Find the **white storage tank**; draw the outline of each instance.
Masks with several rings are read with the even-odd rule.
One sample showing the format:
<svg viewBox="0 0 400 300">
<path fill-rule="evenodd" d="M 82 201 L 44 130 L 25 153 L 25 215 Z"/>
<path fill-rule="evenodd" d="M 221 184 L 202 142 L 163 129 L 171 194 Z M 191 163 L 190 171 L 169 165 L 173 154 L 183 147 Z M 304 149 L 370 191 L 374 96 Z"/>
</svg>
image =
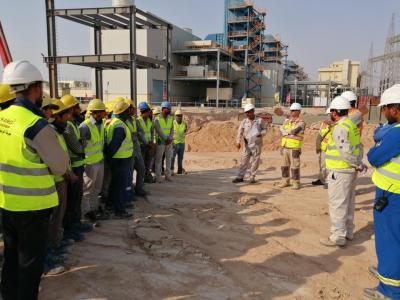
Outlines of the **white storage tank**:
<svg viewBox="0 0 400 300">
<path fill-rule="evenodd" d="M 115 7 L 122 7 L 131 6 L 135 4 L 135 1 L 133 0 L 112 0 L 112 6 Z"/>
</svg>

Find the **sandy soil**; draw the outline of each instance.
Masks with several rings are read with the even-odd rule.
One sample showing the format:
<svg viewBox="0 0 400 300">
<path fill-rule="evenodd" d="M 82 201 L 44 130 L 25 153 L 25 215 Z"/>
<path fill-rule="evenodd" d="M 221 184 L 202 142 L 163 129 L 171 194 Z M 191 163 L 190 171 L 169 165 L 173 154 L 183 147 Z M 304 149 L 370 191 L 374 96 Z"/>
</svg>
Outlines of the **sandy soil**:
<svg viewBox="0 0 400 300">
<path fill-rule="evenodd" d="M 370 181 L 370 175 L 358 178 L 355 239 L 343 249 L 332 249 L 321 246 L 317 240 L 329 233 L 329 221 L 326 189 L 310 186 L 317 171 L 316 158 L 311 150 L 306 150 L 302 158 L 303 187 L 300 191 L 280 190 L 275 185 L 279 179 L 280 156 L 278 151 L 265 151 L 258 184 L 254 185 L 247 184 L 233 185 L 231 181 L 237 170 L 239 154 L 235 152 L 191 152 L 186 155 L 186 168 L 190 174 L 173 178 L 174 182 L 146 186 L 152 192 L 147 201 L 140 199 L 134 212 L 134 219 L 129 221 L 106 221 L 92 233 L 88 234 L 86 240 L 73 246 L 68 263 L 70 271 L 60 276 L 48 277 L 43 280 L 40 299 L 266 299 L 362 299 L 362 288 L 375 286 L 377 282 L 367 273 L 367 266 L 376 263 L 374 250 L 372 219 L 373 186 Z M 218 151 L 219 145 L 212 147 Z"/>
</svg>

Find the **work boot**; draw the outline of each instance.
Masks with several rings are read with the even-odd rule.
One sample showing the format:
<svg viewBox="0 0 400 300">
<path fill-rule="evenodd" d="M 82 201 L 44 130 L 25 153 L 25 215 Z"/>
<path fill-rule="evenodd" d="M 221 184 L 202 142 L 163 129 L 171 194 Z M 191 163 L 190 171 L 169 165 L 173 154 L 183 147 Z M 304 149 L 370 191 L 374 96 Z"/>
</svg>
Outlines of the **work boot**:
<svg viewBox="0 0 400 300">
<path fill-rule="evenodd" d="M 172 182 L 173 181 L 171 177 L 172 176 L 165 176 L 165 180 L 169 182 Z"/>
<path fill-rule="evenodd" d="M 301 181 L 293 181 L 292 190 L 300 190 L 301 187 L 300 182 Z"/>
<path fill-rule="evenodd" d="M 389 298 L 384 295 L 375 288 L 365 288 L 363 291 L 364 296 L 370 299 L 376 299 L 387 300 L 391 300 L 391 298 Z"/>
<path fill-rule="evenodd" d="M 369 266 L 368 269 L 369 274 L 373 276 L 375 278 L 379 279 L 379 274 L 377 268 L 374 266 Z"/>
<path fill-rule="evenodd" d="M 155 182 L 159 183 L 163 183 L 163 181 L 161 177 L 158 178 L 157 179 L 156 177 Z"/>
<path fill-rule="evenodd" d="M 319 179 L 312 182 L 313 187 L 314 186 L 320 186 L 325 184 Z"/>
<path fill-rule="evenodd" d="M 255 184 L 257 182 L 255 178 L 256 177 L 252 177 L 251 176 L 250 181 L 251 184 Z"/>
<path fill-rule="evenodd" d="M 237 177 L 231 181 L 233 182 L 231 183 L 239 183 L 244 182 L 244 179 L 239 177 Z"/>
<path fill-rule="evenodd" d="M 331 240 L 331 238 L 327 237 L 329 238 L 321 238 L 320 240 L 320 244 L 321 244 L 328 247 L 342 247 L 346 245 L 346 240 L 344 239 L 340 239 L 336 241 Z"/>
<path fill-rule="evenodd" d="M 279 188 L 285 188 L 290 186 L 290 179 L 288 178 L 283 178 L 281 182 L 278 185 Z"/>
<path fill-rule="evenodd" d="M 147 192 L 146 191 L 142 189 L 142 190 L 135 191 L 135 195 L 139 197 L 145 197 L 147 196 Z"/>
</svg>

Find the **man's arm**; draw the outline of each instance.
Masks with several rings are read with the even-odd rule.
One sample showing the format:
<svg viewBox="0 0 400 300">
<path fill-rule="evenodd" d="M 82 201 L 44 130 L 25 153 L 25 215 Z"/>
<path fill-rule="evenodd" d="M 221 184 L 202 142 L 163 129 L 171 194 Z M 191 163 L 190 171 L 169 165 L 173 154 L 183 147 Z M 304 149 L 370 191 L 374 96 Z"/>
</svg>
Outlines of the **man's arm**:
<svg viewBox="0 0 400 300">
<path fill-rule="evenodd" d="M 379 167 L 388 162 L 393 158 L 397 157 L 400 153 L 400 128 L 396 127 L 390 129 L 382 139 L 382 141 L 377 143 L 375 146 L 370 149 L 367 155 L 369 161 L 371 165 L 375 167 Z"/>
<path fill-rule="evenodd" d="M 47 125 L 40 129 L 30 140 L 30 137 L 25 135 L 25 140 L 28 146 L 37 152 L 42 161 L 49 167 L 50 171 L 53 175 L 60 176 L 65 174 L 69 166 L 69 158 L 68 154 L 64 151 L 62 147 L 58 141 L 55 131 L 49 126 L 51 125 Z"/>
<path fill-rule="evenodd" d="M 84 146 L 87 145 L 87 141 L 91 139 L 91 136 L 90 131 L 88 127 L 85 123 L 82 123 L 79 128 L 82 141 L 83 141 Z"/>
<path fill-rule="evenodd" d="M 242 135 L 243 137 L 244 128 L 244 124 L 245 120 L 244 120 L 240 123 L 237 133 L 236 140 L 236 144 L 240 144 L 241 140 Z"/>
<path fill-rule="evenodd" d="M 285 128 L 284 130 L 284 126 L 288 121 L 289 120 L 285 120 L 284 122 L 280 127 L 280 131 L 283 136 L 287 136 L 289 133 Z"/>
<path fill-rule="evenodd" d="M 296 127 L 290 131 L 291 136 L 292 135 L 296 135 L 302 132 L 304 132 L 305 128 L 305 122 L 303 121 L 299 121 Z"/>
<path fill-rule="evenodd" d="M 80 141 L 77 138 L 75 134 L 75 132 L 71 124 L 68 124 L 65 131 L 64 131 L 63 135 L 67 145 L 70 150 L 70 151 L 79 156 L 82 156 L 84 153 L 84 148 Z"/>
<path fill-rule="evenodd" d="M 140 124 L 140 123 L 138 120 L 134 120 L 136 123 L 138 138 L 141 143 L 145 145 L 149 144 L 148 143 L 145 138 L 144 131 Z"/>
<path fill-rule="evenodd" d="M 267 133 L 267 125 L 262 118 L 261 120 L 260 118 L 260 126 L 261 132 L 259 133 L 263 136 L 265 136 Z"/>
</svg>

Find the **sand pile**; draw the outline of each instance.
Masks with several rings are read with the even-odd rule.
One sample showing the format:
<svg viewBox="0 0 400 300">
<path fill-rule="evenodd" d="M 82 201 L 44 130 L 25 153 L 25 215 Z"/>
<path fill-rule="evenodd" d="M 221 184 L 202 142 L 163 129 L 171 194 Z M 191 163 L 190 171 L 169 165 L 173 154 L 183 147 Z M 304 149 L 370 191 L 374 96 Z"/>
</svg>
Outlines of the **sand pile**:
<svg viewBox="0 0 400 300">
<path fill-rule="evenodd" d="M 238 127 L 240 122 L 237 114 L 231 113 L 232 114 L 196 115 L 192 115 L 188 117 L 189 129 L 187 137 L 187 151 L 192 152 L 228 152 L 235 151 L 234 145 Z M 279 129 L 280 125 L 269 125 L 268 132 L 264 139 L 263 150 L 278 150 L 280 146 L 280 141 L 281 137 Z M 315 122 L 308 125 L 306 131 L 303 150 L 311 150 L 315 149 L 315 142 L 320 126 L 320 122 Z M 366 125 L 364 129 L 362 140 L 366 149 L 373 145 L 372 135 L 376 125 Z"/>
</svg>

